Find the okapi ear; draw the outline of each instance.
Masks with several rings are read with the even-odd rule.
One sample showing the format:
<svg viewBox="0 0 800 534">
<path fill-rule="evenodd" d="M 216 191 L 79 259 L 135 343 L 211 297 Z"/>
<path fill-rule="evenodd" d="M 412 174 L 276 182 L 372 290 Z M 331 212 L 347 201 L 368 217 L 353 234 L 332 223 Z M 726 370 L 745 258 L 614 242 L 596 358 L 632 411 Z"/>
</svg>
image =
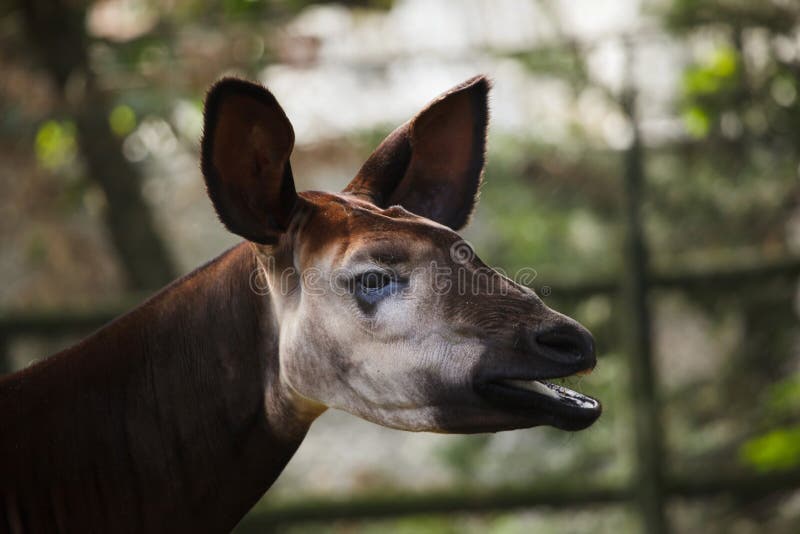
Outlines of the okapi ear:
<svg viewBox="0 0 800 534">
<path fill-rule="evenodd" d="M 399 204 L 410 211 L 457 230 L 467 223 L 476 202 L 485 160 L 486 135 L 488 120 L 488 93 L 491 83 L 483 76 L 476 76 L 442 94 L 412 119 L 389 135 L 369 158 L 345 190 L 368 200 L 381 207 Z"/>
<path fill-rule="evenodd" d="M 202 169 L 209 196 L 221 221 L 232 232 L 259 244 L 274 244 L 287 227 L 297 199 L 289 158 L 294 144 L 294 131 L 284 112 L 272 94 L 262 86 L 238 79 L 227 78 L 219 81 L 211 88 L 206 98 L 204 116 L 204 131 L 201 145 Z"/>
</svg>

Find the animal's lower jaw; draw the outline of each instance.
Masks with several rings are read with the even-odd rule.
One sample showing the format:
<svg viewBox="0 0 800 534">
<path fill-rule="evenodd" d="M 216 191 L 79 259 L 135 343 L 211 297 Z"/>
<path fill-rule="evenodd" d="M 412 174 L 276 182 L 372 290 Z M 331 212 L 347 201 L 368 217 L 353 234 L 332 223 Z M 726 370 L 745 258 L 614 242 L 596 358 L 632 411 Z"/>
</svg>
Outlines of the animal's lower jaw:
<svg viewBox="0 0 800 534">
<path fill-rule="evenodd" d="M 595 409 L 599 407 L 599 402 L 590 397 L 560 385 L 544 381 L 538 380 L 507 379 L 498 381 L 498 383 L 512 387 L 532 392 L 555 400 L 559 402 L 573 404 L 581 408 L 590 409 Z"/>
<path fill-rule="evenodd" d="M 478 385 L 477 392 L 482 398 L 496 408 L 520 416 L 527 417 L 564 430 L 579 430 L 590 426 L 600 415 L 602 411 L 601 405 L 597 400 L 563 386 L 537 379 L 502 378 Z"/>
</svg>

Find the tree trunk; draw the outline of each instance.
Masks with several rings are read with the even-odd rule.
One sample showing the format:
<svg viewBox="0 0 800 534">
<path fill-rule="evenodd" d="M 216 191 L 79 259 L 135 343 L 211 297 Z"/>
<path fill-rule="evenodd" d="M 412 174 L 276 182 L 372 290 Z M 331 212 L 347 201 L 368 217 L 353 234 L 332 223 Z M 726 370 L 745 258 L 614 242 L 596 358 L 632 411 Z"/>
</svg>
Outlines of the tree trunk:
<svg viewBox="0 0 800 534">
<path fill-rule="evenodd" d="M 110 107 L 89 66 L 83 2 L 66 0 L 20 0 L 19 5 L 24 15 L 27 36 L 57 88 L 64 107 L 74 119 L 78 135 L 78 145 L 86 167 L 88 178 L 102 189 L 106 198 L 105 218 L 110 237 L 124 268 L 129 286 L 134 290 L 148 290 L 163 286 L 175 277 L 176 271 L 165 244 L 157 232 L 149 209 L 141 193 L 140 178 L 136 168 L 123 157 L 120 140 L 112 133 L 108 121 Z"/>
</svg>

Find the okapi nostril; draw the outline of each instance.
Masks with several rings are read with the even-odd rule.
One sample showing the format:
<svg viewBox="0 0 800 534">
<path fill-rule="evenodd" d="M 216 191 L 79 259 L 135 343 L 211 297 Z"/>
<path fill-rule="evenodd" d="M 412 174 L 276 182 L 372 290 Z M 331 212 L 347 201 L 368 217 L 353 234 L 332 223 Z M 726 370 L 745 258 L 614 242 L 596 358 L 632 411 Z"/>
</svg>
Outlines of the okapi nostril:
<svg viewBox="0 0 800 534">
<path fill-rule="evenodd" d="M 580 353 L 580 349 L 576 345 L 572 339 L 562 334 L 546 334 L 538 337 L 539 343 L 562 352 Z"/>
<path fill-rule="evenodd" d="M 594 359 L 594 343 L 592 338 L 588 331 L 581 329 L 569 327 L 559 327 L 541 333 L 536 336 L 536 341 L 539 346 L 549 349 L 549 352 L 560 360 L 566 360 L 574 362 L 578 362 L 584 360 L 590 361 Z"/>
</svg>

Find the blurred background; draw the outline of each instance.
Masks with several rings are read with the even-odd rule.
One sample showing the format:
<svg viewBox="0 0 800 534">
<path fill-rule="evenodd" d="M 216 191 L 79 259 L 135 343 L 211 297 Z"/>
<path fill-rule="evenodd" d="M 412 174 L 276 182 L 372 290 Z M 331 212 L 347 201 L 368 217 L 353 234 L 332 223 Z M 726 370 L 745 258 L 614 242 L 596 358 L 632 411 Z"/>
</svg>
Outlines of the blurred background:
<svg viewBox="0 0 800 534">
<path fill-rule="evenodd" d="M 604 416 L 590 429 L 575 435 L 544 428 L 487 435 L 446 436 L 393 432 L 332 411 L 319 419 L 278 483 L 238 528 L 242 532 L 491 532 L 506 533 L 619 532 L 792 533 L 800 531 L 800 356 L 798 352 L 798 280 L 800 265 L 800 2 L 789 0 L 371 0 L 320 2 L 302 0 L 0 0 L 0 373 L 18 369 L 71 343 L 165 284 L 238 242 L 216 220 L 199 174 L 198 151 L 204 92 L 222 74 L 260 80 L 276 95 L 296 128 L 297 144 L 292 161 L 299 189 L 341 190 L 382 137 L 447 88 L 479 72 L 494 78 L 488 166 L 479 209 L 465 236 L 484 260 L 511 273 L 524 266 L 537 269 L 533 286 L 548 304 L 581 320 L 597 337 L 600 361 L 594 374 L 570 385 L 603 400 Z"/>
</svg>

